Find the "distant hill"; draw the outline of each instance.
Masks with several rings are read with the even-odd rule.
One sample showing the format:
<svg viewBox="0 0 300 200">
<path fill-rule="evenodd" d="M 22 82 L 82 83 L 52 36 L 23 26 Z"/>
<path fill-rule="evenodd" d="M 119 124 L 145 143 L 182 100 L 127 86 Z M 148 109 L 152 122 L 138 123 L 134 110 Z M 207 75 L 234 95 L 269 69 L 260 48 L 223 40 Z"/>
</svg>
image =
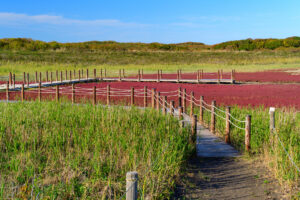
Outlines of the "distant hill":
<svg viewBox="0 0 300 200">
<path fill-rule="evenodd" d="M 189 42 L 173 44 L 151 43 L 123 43 L 112 41 L 93 41 L 74 43 L 47 42 L 25 38 L 10 38 L 0 39 L 0 50 L 27 50 L 31 51 L 52 50 L 75 51 L 83 51 L 87 50 L 92 51 L 192 51 L 215 50 L 244 50 L 248 51 L 257 50 L 262 50 L 266 49 L 271 50 L 283 48 L 296 48 L 300 47 L 300 37 L 290 37 L 285 39 L 250 39 L 230 41 L 217 44 L 213 45 L 207 45 L 203 43 L 195 42 Z"/>
</svg>

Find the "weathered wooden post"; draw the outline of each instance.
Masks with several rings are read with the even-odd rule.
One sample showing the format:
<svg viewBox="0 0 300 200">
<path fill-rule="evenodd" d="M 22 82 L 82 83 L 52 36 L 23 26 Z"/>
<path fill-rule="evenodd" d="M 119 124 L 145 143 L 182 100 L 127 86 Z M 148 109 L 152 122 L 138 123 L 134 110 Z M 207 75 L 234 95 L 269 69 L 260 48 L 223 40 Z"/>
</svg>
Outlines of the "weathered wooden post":
<svg viewBox="0 0 300 200">
<path fill-rule="evenodd" d="M 110 85 L 107 85 L 107 105 L 110 105 Z"/>
<path fill-rule="evenodd" d="M 248 153 L 250 151 L 251 147 L 250 140 L 251 142 L 251 115 L 247 115 L 246 117 L 245 132 L 245 149 Z"/>
<path fill-rule="evenodd" d="M 65 80 L 68 80 L 68 72 L 69 71 L 65 70 Z"/>
<path fill-rule="evenodd" d="M 86 69 L 86 78 L 88 81 L 89 77 L 89 69 Z"/>
<path fill-rule="evenodd" d="M 94 86 L 93 89 L 93 105 L 96 105 L 97 104 L 96 93 L 96 86 Z"/>
<path fill-rule="evenodd" d="M 81 78 L 81 72 L 82 71 L 78 70 L 78 78 L 79 82 Z"/>
<path fill-rule="evenodd" d="M 170 101 L 170 106 L 169 111 L 170 109 L 170 115 L 171 115 L 175 116 L 174 115 L 175 101 L 174 100 Z"/>
<path fill-rule="evenodd" d="M 182 94 L 181 87 L 179 87 L 178 90 L 178 107 L 182 107 Z"/>
<path fill-rule="evenodd" d="M 56 82 L 58 82 L 58 70 L 56 70 Z"/>
<path fill-rule="evenodd" d="M 202 70 L 202 78 L 200 79 L 204 79 L 204 70 Z"/>
<path fill-rule="evenodd" d="M 194 92 L 191 92 L 190 97 L 191 95 L 190 108 L 190 117 L 192 118 L 194 114 Z"/>
<path fill-rule="evenodd" d="M 76 78 L 76 70 L 74 68 L 73 72 L 73 76 L 75 80 Z"/>
<path fill-rule="evenodd" d="M 140 82 L 140 70 L 138 70 L 138 80 L 136 81 Z"/>
<path fill-rule="evenodd" d="M 177 82 L 179 83 L 180 80 L 179 75 L 179 70 L 177 70 Z"/>
<path fill-rule="evenodd" d="M 63 80 L 63 73 L 64 72 L 60 71 L 60 82 L 64 81 Z"/>
<path fill-rule="evenodd" d="M 13 74 L 13 80 L 12 78 L 13 82 L 13 87 L 15 90 L 15 74 Z"/>
<path fill-rule="evenodd" d="M 81 69 L 81 76 L 83 80 L 84 78 L 84 71 L 85 70 Z"/>
<path fill-rule="evenodd" d="M 121 81 L 121 69 L 119 69 L 119 81 Z"/>
<path fill-rule="evenodd" d="M 38 74 L 36 70 L 35 72 L 35 81 L 37 84 L 38 80 Z"/>
<path fill-rule="evenodd" d="M 269 110 L 270 119 L 269 126 L 270 132 L 272 135 L 275 129 L 275 107 L 270 107 Z"/>
<path fill-rule="evenodd" d="M 215 110 L 216 102 L 217 101 L 213 100 L 211 106 L 211 118 L 210 131 L 213 133 L 215 133 Z"/>
<path fill-rule="evenodd" d="M 192 129 L 192 142 L 195 142 L 196 141 L 197 127 L 197 115 L 193 115 L 191 119 L 192 121 L 192 125 L 191 123 Z"/>
<path fill-rule="evenodd" d="M 228 105 L 226 108 L 226 124 L 225 128 L 226 126 L 225 131 L 225 142 L 229 144 L 231 143 L 230 138 L 230 111 L 231 109 Z"/>
<path fill-rule="evenodd" d="M 141 79 L 145 78 L 144 77 L 143 69 L 141 69 Z"/>
<path fill-rule="evenodd" d="M 158 90 L 156 93 L 156 110 L 159 111 L 160 111 L 160 93 Z"/>
<path fill-rule="evenodd" d="M 38 101 L 41 102 L 42 95 L 41 86 L 41 82 L 39 82 L 38 89 Z"/>
<path fill-rule="evenodd" d="M 147 107 L 147 86 L 144 86 L 144 107 Z"/>
<path fill-rule="evenodd" d="M 69 73 L 69 77 L 70 81 L 72 81 L 72 77 L 73 79 L 72 74 L 72 70 L 70 70 Z"/>
<path fill-rule="evenodd" d="M 199 123 L 203 125 L 203 114 L 204 114 L 203 110 L 204 102 L 203 104 L 204 100 L 204 97 L 202 96 L 200 96 L 200 100 L 199 115 Z"/>
<path fill-rule="evenodd" d="M 39 76 L 39 82 L 42 82 L 42 73 L 40 71 Z"/>
<path fill-rule="evenodd" d="M 182 118 L 183 109 L 180 105 L 178 108 L 178 114 L 179 120 L 182 120 L 183 116 Z"/>
<path fill-rule="evenodd" d="M 21 87 L 21 101 L 23 102 L 25 100 L 24 87 L 24 82 Z"/>
<path fill-rule="evenodd" d="M 134 106 L 134 101 L 135 103 L 134 98 L 134 87 L 131 87 L 131 106 Z"/>
<path fill-rule="evenodd" d="M 75 86 L 76 85 L 72 84 L 72 104 L 76 103 L 75 102 Z"/>
<path fill-rule="evenodd" d="M 23 72 L 23 84 L 26 84 L 26 74 L 27 73 Z"/>
<path fill-rule="evenodd" d="M 50 82 L 52 85 L 53 79 L 53 72 L 51 70 L 50 75 Z"/>
<path fill-rule="evenodd" d="M 163 96 L 163 114 L 165 115 L 167 112 L 167 96 Z"/>
<path fill-rule="evenodd" d="M 184 87 L 182 97 L 182 102 L 183 112 L 186 113 L 186 90 Z"/>
<path fill-rule="evenodd" d="M 126 200 L 137 200 L 138 196 L 138 174 L 135 170 L 134 172 L 127 172 L 126 177 Z"/>
<path fill-rule="evenodd" d="M 9 82 L 8 80 L 10 86 L 12 83 L 12 74 L 13 73 L 9 72 Z"/>
<path fill-rule="evenodd" d="M 47 70 L 46 73 L 46 82 L 49 82 L 49 75 Z"/>
<path fill-rule="evenodd" d="M 218 70 L 217 77 L 217 82 L 220 83 L 220 70 Z"/>
<path fill-rule="evenodd" d="M 56 85 L 56 101 L 59 102 L 59 85 Z"/>
<path fill-rule="evenodd" d="M 7 81 L 6 90 L 6 100 L 9 101 L 9 81 Z"/>
<path fill-rule="evenodd" d="M 27 88 L 29 88 L 29 81 L 30 83 L 29 73 L 27 73 Z"/>
<path fill-rule="evenodd" d="M 155 88 L 152 88 L 151 93 L 151 106 L 154 110 L 155 106 Z"/>
<path fill-rule="evenodd" d="M 96 68 L 94 68 L 94 79 L 96 79 L 96 73 L 97 75 L 96 71 Z"/>
<path fill-rule="evenodd" d="M 160 82 L 160 78 L 159 69 L 157 72 L 157 82 Z"/>
<path fill-rule="evenodd" d="M 221 82 L 223 78 L 223 69 L 221 69 L 220 76 Z"/>
<path fill-rule="evenodd" d="M 199 74 L 199 70 L 197 70 L 197 83 L 201 82 L 198 80 L 200 79 Z"/>
</svg>

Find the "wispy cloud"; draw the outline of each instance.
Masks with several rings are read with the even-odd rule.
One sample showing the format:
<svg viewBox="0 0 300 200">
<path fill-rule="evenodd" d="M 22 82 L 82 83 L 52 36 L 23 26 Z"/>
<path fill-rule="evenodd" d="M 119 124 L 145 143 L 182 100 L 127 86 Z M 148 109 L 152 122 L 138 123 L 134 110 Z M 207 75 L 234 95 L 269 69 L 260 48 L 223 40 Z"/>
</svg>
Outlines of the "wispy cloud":
<svg viewBox="0 0 300 200">
<path fill-rule="evenodd" d="M 86 20 L 82 20 L 66 18 L 62 16 L 50 15 L 31 15 L 14 13 L 10 13 L 0 12 L 0 24 L 4 25 L 8 25 L 29 24 L 39 24 L 60 25 L 66 25 L 87 26 L 101 26 L 122 27 L 140 27 L 147 26 L 146 24 L 142 24 L 130 22 L 123 22 L 119 20 L 113 19 L 106 19 Z"/>
</svg>

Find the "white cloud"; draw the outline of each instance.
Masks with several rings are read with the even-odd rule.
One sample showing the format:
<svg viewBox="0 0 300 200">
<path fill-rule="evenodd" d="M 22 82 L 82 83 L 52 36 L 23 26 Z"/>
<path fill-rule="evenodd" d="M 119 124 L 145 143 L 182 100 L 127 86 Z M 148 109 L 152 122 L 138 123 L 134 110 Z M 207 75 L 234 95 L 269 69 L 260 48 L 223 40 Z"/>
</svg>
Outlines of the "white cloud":
<svg viewBox="0 0 300 200">
<path fill-rule="evenodd" d="M 144 24 L 133 23 L 129 22 L 123 22 L 119 20 L 113 19 L 106 19 L 86 20 L 70 19 L 62 16 L 48 15 L 32 15 L 14 13 L 10 13 L 0 12 L 0 25 L 7 25 L 30 24 L 40 24 L 61 25 L 66 25 L 87 26 L 102 26 L 121 27 L 119 26 L 128 27 L 139 27 L 148 26 Z"/>
</svg>

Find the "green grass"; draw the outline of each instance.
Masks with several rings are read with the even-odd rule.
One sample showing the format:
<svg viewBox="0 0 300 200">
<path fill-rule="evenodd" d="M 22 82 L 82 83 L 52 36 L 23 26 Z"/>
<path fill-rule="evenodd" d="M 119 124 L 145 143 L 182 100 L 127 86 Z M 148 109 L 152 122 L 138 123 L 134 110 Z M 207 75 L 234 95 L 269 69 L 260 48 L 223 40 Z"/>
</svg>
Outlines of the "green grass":
<svg viewBox="0 0 300 200">
<path fill-rule="evenodd" d="M 14 193 L 14 198 L 21 199 L 28 199 L 31 195 L 40 199 L 102 199 L 109 198 L 118 199 L 125 191 L 125 176 L 128 171 L 139 171 L 139 191 L 140 199 L 144 197 L 162 199 L 167 198 L 175 183 L 174 177 L 178 175 L 186 159 L 194 150 L 194 146 L 188 142 L 190 132 L 189 128 L 181 129 L 177 120 L 169 116 L 164 116 L 153 110 L 141 110 L 134 108 L 126 110 L 120 107 L 110 108 L 88 105 L 74 105 L 67 103 L 46 103 L 29 102 L 25 103 L 0 103 L 0 145 L 1 149 L 0 160 L 0 198 L 7 198 Z M 14 191 L 10 188 L 15 186 L 19 187 Z"/>
</svg>

